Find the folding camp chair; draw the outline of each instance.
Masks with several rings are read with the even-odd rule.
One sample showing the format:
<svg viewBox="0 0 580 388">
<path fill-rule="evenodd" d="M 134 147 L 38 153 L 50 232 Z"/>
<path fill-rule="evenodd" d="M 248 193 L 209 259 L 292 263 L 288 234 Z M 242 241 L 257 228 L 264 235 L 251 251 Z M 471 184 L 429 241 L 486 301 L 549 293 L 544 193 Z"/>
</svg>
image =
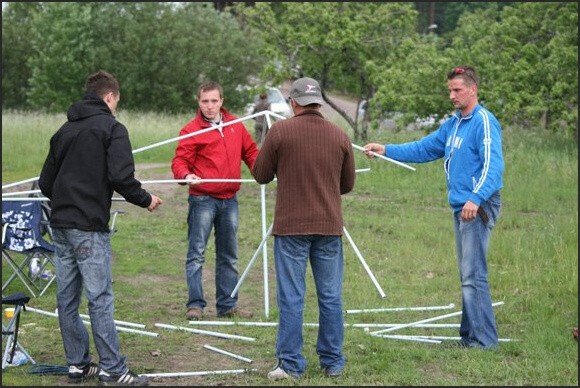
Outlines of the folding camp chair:
<svg viewBox="0 0 580 388">
<path fill-rule="evenodd" d="M 18 334 L 20 319 L 20 315 L 21 311 L 25 310 L 25 306 L 31 298 L 19 292 L 2 299 L 2 306 L 7 305 L 15 306 L 13 316 L 9 318 L 8 324 L 4 326 L 4 319 L 3 317 L 2 330 L 2 335 L 3 345 L 6 340 L 2 361 L 2 369 L 5 369 L 6 366 L 13 363 L 13 359 L 17 348 L 32 364 L 36 364 L 35 360 L 30 356 L 18 341 Z"/>
<path fill-rule="evenodd" d="M 52 241 L 51 231 L 47 221 L 43 220 L 43 211 L 39 201 L 2 201 L 2 221 L 3 225 L 2 246 L 2 259 L 12 268 L 13 272 L 2 285 L 2 294 L 14 281 L 19 278 L 34 298 L 42 296 L 55 279 L 54 272 L 54 263 L 53 256 L 55 249 L 52 243 L 43 238 L 41 226 L 45 227 Z"/>
</svg>

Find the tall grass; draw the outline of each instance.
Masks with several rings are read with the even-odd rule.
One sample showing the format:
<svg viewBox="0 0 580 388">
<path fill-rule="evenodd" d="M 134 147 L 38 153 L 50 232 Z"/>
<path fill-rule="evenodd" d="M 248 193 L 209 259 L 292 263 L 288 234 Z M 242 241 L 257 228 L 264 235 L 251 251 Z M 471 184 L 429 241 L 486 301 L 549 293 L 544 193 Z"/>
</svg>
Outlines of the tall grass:
<svg viewBox="0 0 580 388">
<path fill-rule="evenodd" d="M 489 256 L 489 277 L 493 300 L 505 302 L 495 309 L 500 337 L 513 340 L 492 351 L 442 349 L 440 345 L 371 337 L 358 327 L 345 329 L 346 372 L 342 378 L 329 380 L 319 372 L 316 351 L 316 328 L 304 327 L 304 352 L 310 364 L 304 379 L 290 384 L 302 386 L 352 385 L 529 385 L 578 386 L 578 346 L 570 331 L 578 325 L 578 153 L 574 142 L 539 130 L 505 129 L 503 135 L 505 163 L 502 215 L 492 235 Z M 344 238 L 345 258 L 344 309 L 456 305 L 454 310 L 435 312 L 402 312 L 345 314 L 345 323 L 407 323 L 459 310 L 461 303 L 451 215 L 447 202 L 441 161 L 416 166 L 415 173 L 379 159 L 369 160 L 357 153 L 357 168 L 371 167 L 371 171 L 358 174 L 354 191 L 343 198 L 345 227 L 386 296 L 383 300 L 352 245 Z M 282 385 L 269 382 L 264 375 L 275 363 L 275 328 L 240 326 L 200 327 L 209 330 L 254 337 L 256 342 L 242 342 L 154 328 L 156 322 L 191 327 L 184 318 L 186 292 L 184 262 L 186 247 L 186 188 L 174 184 L 146 187 L 166 201 L 154 214 L 124 203 L 114 203 L 115 208 L 127 211 L 117 219 L 118 232 L 113 236 L 113 272 L 117 319 L 147 324 L 147 330 L 161 333 L 159 338 L 120 333 L 121 349 L 128 357 L 130 366 L 140 373 L 184 372 L 223 369 L 256 368 L 256 373 L 158 379 L 152 385 Z M 239 271 L 249 270 L 239 293 L 241 306 L 254 309 L 256 321 L 277 322 L 272 244 L 268 239 L 266 273 L 261 254 L 250 268 L 250 262 L 262 238 L 260 186 L 244 183 L 240 192 Z M 3 184 L 37 175 L 47 150 L 47 140 L 64 118 L 6 111 L 3 115 Z M 57 320 L 25 311 L 19 340 L 39 364 L 65 365 Z M 175 137 L 190 118 L 120 112 L 119 118 L 129 129 L 134 149 Z M 137 176 L 142 179 L 169 178 L 174 143 L 136 154 Z M 29 375 L 25 366 L 3 370 L 2 385 L 66 385 L 66 376 Z M 208 301 L 207 320 L 215 320 L 214 277 L 215 245 L 209 240 L 204 271 L 204 288 Z M 317 322 L 317 305 L 312 277 L 309 269 L 304 322 Z M 406 328 L 392 334 L 458 336 L 457 329 L 432 329 Z M 413 140 L 424 135 L 418 132 L 382 133 L 371 141 L 394 142 Z M 55 286 L 43 296 L 29 301 L 32 307 L 49 311 L 55 310 Z M 206 343 L 255 360 L 249 365 L 202 349 Z M 275 182 L 266 186 L 267 226 L 272 222 L 275 187 Z M 458 323 L 460 318 L 443 320 L 438 323 Z M 16 282 L 8 292 L 19 290 Z"/>
</svg>

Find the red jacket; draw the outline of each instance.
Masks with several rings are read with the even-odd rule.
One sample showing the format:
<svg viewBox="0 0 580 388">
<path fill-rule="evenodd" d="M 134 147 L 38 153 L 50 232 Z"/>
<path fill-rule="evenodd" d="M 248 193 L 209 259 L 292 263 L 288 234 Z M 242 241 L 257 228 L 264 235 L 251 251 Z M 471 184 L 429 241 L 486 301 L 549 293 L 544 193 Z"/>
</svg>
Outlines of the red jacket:
<svg viewBox="0 0 580 388">
<path fill-rule="evenodd" d="M 221 132 L 217 129 L 183 139 L 178 142 L 172 164 L 172 170 L 175 179 L 184 179 L 189 174 L 194 174 L 203 179 L 241 179 L 241 163 L 242 159 L 251 171 L 259 151 L 256 144 L 242 122 L 227 124 L 238 118 L 231 114 L 226 109 L 221 108 L 222 120 L 225 125 Z M 191 186 L 188 194 L 197 195 L 208 195 L 222 199 L 227 199 L 234 196 L 241 186 L 240 182 L 207 182 Z M 212 126 L 211 122 L 206 121 L 198 108 L 197 116 L 180 130 L 180 136 L 206 129 Z"/>
</svg>

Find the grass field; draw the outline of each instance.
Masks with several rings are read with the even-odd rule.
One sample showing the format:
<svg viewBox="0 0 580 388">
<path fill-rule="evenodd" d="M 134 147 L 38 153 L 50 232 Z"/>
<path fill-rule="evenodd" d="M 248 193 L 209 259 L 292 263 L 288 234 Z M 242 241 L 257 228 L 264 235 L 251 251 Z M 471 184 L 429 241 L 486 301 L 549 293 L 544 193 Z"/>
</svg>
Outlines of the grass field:
<svg viewBox="0 0 580 388">
<path fill-rule="evenodd" d="M 185 318 L 186 285 L 185 273 L 187 190 L 175 184 L 149 184 L 144 187 L 164 198 L 164 204 L 154 213 L 117 201 L 112 208 L 126 212 L 117 218 L 117 230 L 112 239 L 116 319 L 145 325 L 144 330 L 159 334 L 155 337 L 120 331 L 121 350 L 136 373 L 184 373 L 206 371 L 252 369 L 244 373 L 213 374 L 155 378 L 150 385 L 201 385 L 252 386 L 289 384 L 299 386 L 420 386 L 471 386 L 488 385 L 578 386 L 578 345 L 571 332 L 578 324 L 578 155 L 576 143 L 557 134 L 510 128 L 503 132 L 505 166 L 502 215 L 492 235 L 489 256 L 489 278 L 494 302 L 504 302 L 495 308 L 500 338 L 507 340 L 494 351 L 444 349 L 440 344 L 374 337 L 353 324 L 404 324 L 459 311 L 461 302 L 452 224 L 441 161 L 417 165 L 414 172 L 380 159 L 369 160 L 357 153 L 357 168 L 371 171 L 358 173 L 354 191 L 343 197 L 345 225 L 354 245 L 344 238 L 345 254 L 344 310 L 456 305 L 440 311 L 397 311 L 366 313 L 345 313 L 345 354 L 348 362 L 342 378 L 326 379 L 319 369 L 315 349 L 317 328 L 309 326 L 304 327 L 304 353 L 309 363 L 306 375 L 299 382 L 271 383 L 265 375 L 275 364 L 275 326 L 247 326 L 233 320 L 215 318 L 214 260 L 215 248 L 212 239 L 208 246 L 204 271 L 204 288 L 208 302 L 206 319 L 232 325 L 191 325 Z M 250 266 L 265 229 L 272 221 L 276 183 L 264 186 L 265 225 L 262 224 L 262 187 L 256 184 L 244 183 L 240 192 L 239 273 L 248 272 L 239 290 L 239 305 L 254 310 L 253 322 L 277 323 L 275 279 L 272 258 L 273 239 L 267 239 L 266 257 L 260 252 Z M 65 116 L 2 112 L 2 185 L 38 176 L 46 153 L 50 136 L 63 121 Z M 40 365 L 66 365 L 57 319 L 27 310 L 22 316 L 19 340 Z M 121 113 L 117 117 L 129 128 L 134 150 L 175 137 L 190 117 Z M 171 179 L 170 163 L 176 144 L 172 143 L 134 154 L 139 180 Z M 66 386 L 67 376 L 30 374 L 28 364 L 3 370 L 2 386 Z M 457 327 L 408 327 L 388 334 L 458 337 Z M 317 306 L 311 274 L 309 269 L 305 319 L 306 323 L 317 323 Z M 157 323 L 250 337 L 256 340 L 229 339 L 158 327 Z M 29 302 L 29 306 L 44 311 L 55 312 L 55 285 L 46 294 Z M 400 142 L 423 137 L 419 132 L 382 133 L 371 141 Z M 204 348 L 206 344 L 249 358 L 252 364 Z M 432 322 L 439 324 L 458 324 L 459 316 Z M 14 282 L 3 294 L 24 290 Z M 9 274 L 3 261 L 2 280 Z M 12 190 L 28 190 L 30 184 Z M 363 261 L 379 285 L 374 283 Z M 244 165 L 243 177 L 250 177 Z M 80 312 L 88 313 L 84 302 Z"/>
</svg>

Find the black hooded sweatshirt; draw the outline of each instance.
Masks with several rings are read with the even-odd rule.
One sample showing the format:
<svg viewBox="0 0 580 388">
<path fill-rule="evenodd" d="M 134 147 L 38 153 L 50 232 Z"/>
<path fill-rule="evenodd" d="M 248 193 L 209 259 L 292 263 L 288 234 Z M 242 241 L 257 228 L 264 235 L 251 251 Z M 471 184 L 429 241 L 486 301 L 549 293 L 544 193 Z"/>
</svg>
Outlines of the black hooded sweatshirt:
<svg viewBox="0 0 580 388">
<path fill-rule="evenodd" d="M 131 203 L 141 207 L 148 207 L 151 202 L 151 195 L 141 187 L 141 183 L 134 177 L 135 168 L 131 145 L 126 127 L 116 120 L 106 103 L 94 93 L 86 92 L 82 100 L 75 102 L 67 111 L 67 121 L 50 139 L 50 148 L 39 178 L 39 186 L 43 194 L 51 200 L 50 226 L 54 228 L 78 229 L 86 231 L 108 232 L 113 190 Z"/>
</svg>

